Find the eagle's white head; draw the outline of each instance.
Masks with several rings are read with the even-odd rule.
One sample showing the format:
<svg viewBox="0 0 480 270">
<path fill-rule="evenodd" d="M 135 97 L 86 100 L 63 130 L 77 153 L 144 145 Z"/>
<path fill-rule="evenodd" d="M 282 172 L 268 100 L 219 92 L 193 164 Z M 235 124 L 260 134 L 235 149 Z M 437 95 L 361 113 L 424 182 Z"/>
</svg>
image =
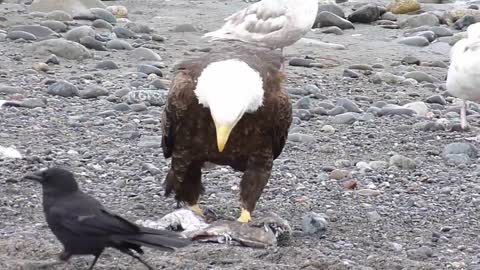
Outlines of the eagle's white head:
<svg viewBox="0 0 480 270">
<path fill-rule="evenodd" d="M 195 92 L 200 104 L 210 109 L 211 115 L 215 125 L 216 129 L 218 151 L 222 152 L 234 127 L 246 112 L 254 112 L 262 105 L 264 93 L 262 78 L 259 73 L 243 61 L 235 59 L 230 59 L 211 63 L 204 69 L 198 79 Z"/>
</svg>

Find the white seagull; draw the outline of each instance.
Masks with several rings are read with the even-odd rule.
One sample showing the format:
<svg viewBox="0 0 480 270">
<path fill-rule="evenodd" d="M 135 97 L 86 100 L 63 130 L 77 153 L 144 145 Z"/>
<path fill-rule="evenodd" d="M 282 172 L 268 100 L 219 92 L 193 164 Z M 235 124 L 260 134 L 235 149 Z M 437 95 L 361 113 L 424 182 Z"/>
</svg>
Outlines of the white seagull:
<svg viewBox="0 0 480 270">
<path fill-rule="evenodd" d="M 233 14 L 225 19 L 226 23 L 218 30 L 204 34 L 204 38 L 209 38 L 211 41 L 216 40 L 238 40 L 247 43 L 269 48 L 273 50 L 280 48 L 284 57 L 284 48 L 293 44 L 302 38 L 306 33 L 310 31 L 316 19 L 318 8 L 318 0 L 262 0 L 251 5 Z"/>
<path fill-rule="evenodd" d="M 467 37 L 457 42 L 452 48 L 450 52 L 450 57 L 451 59 L 446 82 L 447 91 L 452 95 L 463 100 L 463 103 L 461 109 L 461 126 L 464 130 L 468 125 L 466 116 L 467 102 L 468 101 L 480 102 L 480 23 L 476 23 L 467 27 Z"/>
</svg>

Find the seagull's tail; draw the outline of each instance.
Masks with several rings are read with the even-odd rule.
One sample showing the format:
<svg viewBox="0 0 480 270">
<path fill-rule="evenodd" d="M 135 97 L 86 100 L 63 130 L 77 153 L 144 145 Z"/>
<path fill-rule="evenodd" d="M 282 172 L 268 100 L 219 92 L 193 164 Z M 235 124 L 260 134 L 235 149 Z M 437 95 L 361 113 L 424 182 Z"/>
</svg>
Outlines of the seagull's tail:
<svg viewBox="0 0 480 270">
<path fill-rule="evenodd" d="M 140 227 L 140 232 L 136 234 L 128 235 L 115 235 L 114 240 L 138 245 L 166 251 L 173 251 L 180 248 L 190 245 L 192 241 L 175 232 L 170 231 L 166 230 L 160 230 L 149 228 L 144 227 Z"/>
</svg>

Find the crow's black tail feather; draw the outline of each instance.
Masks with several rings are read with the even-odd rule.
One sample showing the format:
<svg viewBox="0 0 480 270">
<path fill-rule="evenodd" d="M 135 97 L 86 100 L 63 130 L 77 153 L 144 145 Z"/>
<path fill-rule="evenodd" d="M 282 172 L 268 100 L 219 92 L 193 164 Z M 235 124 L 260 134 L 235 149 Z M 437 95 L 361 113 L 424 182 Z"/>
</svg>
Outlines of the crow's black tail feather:
<svg viewBox="0 0 480 270">
<path fill-rule="evenodd" d="M 126 235 L 116 235 L 115 238 L 116 241 L 126 242 L 138 245 L 166 251 L 173 251 L 177 248 L 181 248 L 187 246 L 191 244 L 191 240 L 183 237 L 179 234 L 171 231 L 165 230 L 158 230 L 150 228 L 140 227 L 140 232 L 136 234 Z"/>
</svg>

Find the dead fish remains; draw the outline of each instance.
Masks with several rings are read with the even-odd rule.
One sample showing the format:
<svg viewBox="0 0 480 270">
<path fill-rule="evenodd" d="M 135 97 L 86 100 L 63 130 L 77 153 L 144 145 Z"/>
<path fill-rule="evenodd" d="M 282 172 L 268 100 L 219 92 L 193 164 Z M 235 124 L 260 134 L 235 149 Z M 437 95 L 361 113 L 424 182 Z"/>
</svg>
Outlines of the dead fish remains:
<svg viewBox="0 0 480 270">
<path fill-rule="evenodd" d="M 266 217 L 250 224 L 243 224 L 233 220 L 218 220 L 209 224 L 204 219 L 193 212 L 190 209 L 182 208 L 166 215 L 157 221 L 147 220 L 144 221 L 140 220 L 136 223 L 143 226 L 158 229 L 165 229 L 179 231 L 185 236 L 195 241 L 204 242 L 213 242 L 229 244 L 237 244 L 250 247 L 259 248 L 265 248 L 280 245 L 288 241 L 291 235 L 292 230 L 288 222 L 284 219 L 273 213 Z"/>
</svg>

